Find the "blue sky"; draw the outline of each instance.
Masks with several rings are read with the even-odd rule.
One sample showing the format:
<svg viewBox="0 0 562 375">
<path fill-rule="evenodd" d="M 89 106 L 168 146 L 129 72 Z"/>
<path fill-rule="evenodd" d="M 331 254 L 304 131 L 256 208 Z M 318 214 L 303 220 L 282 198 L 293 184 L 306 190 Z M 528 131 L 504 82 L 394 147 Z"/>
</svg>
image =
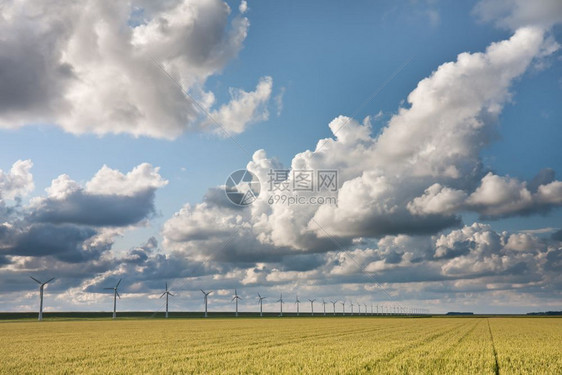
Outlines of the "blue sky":
<svg viewBox="0 0 562 375">
<path fill-rule="evenodd" d="M 260 288 L 271 293 L 298 290 L 327 297 L 333 284 L 342 298 L 381 301 L 385 295 L 368 284 L 373 276 L 395 295 L 389 303 L 415 304 L 441 311 L 458 308 L 501 312 L 561 308 L 556 287 L 562 281 L 546 272 L 559 271 L 560 242 L 552 235 L 562 227 L 558 181 L 560 173 L 562 68 L 557 43 L 562 39 L 560 7 L 548 1 L 536 6 L 546 10 L 532 17 L 521 1 L 448 2 L 444 1 L 403 1 L 247 2 L 247 10 L 228 0 L 228 14 L 222 1 L 174 1 L 150 4 L 143 1 L 77 6 L 58 17 L 31 0 L 18 12 L 12 2 L 1 14 L 7 21 L 0 31 L 5 36 L 27 33 L 28 38 L 6 39 L 0 58 L 0 68 L 14 79 L 4 78 L 1 97 L 13 98 L 0 105 L 0 196 L 1 207 L 15 207 L 14 197 L 22 198 L 21 217 L 0 209 L 0 219 L 25 233 L 40 225 L 71 226 L 97 233 L 76 243 L 78 251 L 85 251 L 94 236 L 104 237 L 104 247 L 70 261 L 53 250 L 26 251 L 15 234 L 0 238 L 7 257 L 0 275 L 7 281 L 1 300 L 6 310 L 33 309 L 32 294 L 13 303 L 13 292 L 25 287 L 18 283 L 29 274 L 69 273 L 50 289 L 72 296 L 72 304 L 58 299 L 52 309 L 97 309 L 91 301 L 103 300 L 95 288 L 119 277 L 128 278 L 128 309 L 144 309 L 147 293 L 166 280 L 184 289 L 184 298 L 176 308 L 197 308 L 196 291 L 207 280 L 221 292 L 237 285 L 249 294 Z M 379 230 L 378 219 L 347 211 L 339 197 L 341 222 L 324 221 L 320 207 L 314 216 L 345 248 L 329 248 L 316 232 L 318 242 L 281 238 L 276 217 L 314 215 L 307 207 L 285 211 L 246 208 L 239 222 L 224 232 L 235 233 L 247 223 L 254 230 L 240 234 L 240 246 L 255 249 L 255 256 L 241 254 L 238 260 L 217 254 L 228 242 L 216 244 L 219 234 L 200 240 L 209 231 L 204 221 L 232 222 L 234 213 L 212 199 L 208 189 L 221 188 L 230 172 L 247 167 L 257 175 L 274 158 L 288 168 L 297 154 L 315 150 L 318 140 L 337 137 L 328 125 L 339 116 L 350 116 L 350 132 L 362 133 L 362 120 L 370 116 L 369 140 L 326 150 L 334 153 L 334 168 L 345 165 L 348 170 L 339 173 L 354 181 L 395 162 L 378 164 L 337 156 L 357 149 L 365 141 L 376 151 L 378 138 L 402 109 L 408 109 L 407 96 L 443 64 L 457 61 L 458 54 L 484 53 L 490 44 L 508 40 L 525 26 L 540 29 L 542 46 L 504 67 L 515 70 L 502 93 L 478 104 L 484 108 L 497 101 L 502 109 L 486 126 L 486 135 L 463 147 L 476 159 L 471 178 L 430 175 L 409 181 L 414 172 L 397 166 L 378 177 L 397 178 L 395 191 L 409 185 L 418 190 L 383 199 L 404 208 L 434 183 L 455 190 L 457 199 L 464 194 L 467 200 L 432 212 L 443 217 L 418 216 L 416 225 L 397 217 L 401 229 Z M 120 196 L 118 189 L 131 190 L 128 197 L 140 200 L 143 192 L 150 196 L 141 214 L 115 225 L 66 218 L 35 222 L 47 206 L 49 215 L 71 210 L 65 205 L 75 191 L 50 196 L 45 191 L 54 179 L 65 174 L 77 184 L 82 198 Z M 541 182 L 550 195 L 532 197 L 513 208 L 503 198 L 521 186 L 547 167 L 558 176 Z M 104 165 L 125 174 L 147 162 L 161 180 L 140 179 L 137 175 L 106 186 L 85 187 Z M 172 79 L 137 57 L 146 55 L 158 60 L 177 82 L 232 134 L 232 138 L 217 135 L 203 113 L 192 110 Z M 65 35 L 48 34 L 55 50 L 27 57 L 21 50 L 40 42 L 41 30 L 49 30 L 59 21 L 69 29 Z M 457 243 L 472 243 L 470 249 L 446 262 L 436 255 L 440 236 L 463 237 Z M 95 29 L 85 30 L 71 18 L 102 20 L 104 8 L 113 9 L 122 19 L 105 20 L 116 35 Z M 33 189 L 7 174 L 17 160 L 30 160 Z M 448 268 L 469 262 L 473 255 L 492 271 L 468 270 L 446 275 Z M 90 32 L 98 38 L 93 58 L 72 43 Z M 134 277 L 122 273 L 131 266 L 130 253 L 145 250 L 141 275 Z M 366 260 L 360 270 L 342 270 L 341 251 Z M 161 255 L 170 263 L 186 262 L 185 270 L 150 271 Z M 526 265 L 521 281 L 507 264 L 491 266 L 496 256 Z M 478 240 L 484 234 L 498 236 L 498 247 L 479 253 Z M 548 292 L 525 305 L 520 300 L 536 286 L 539 278 Z M 159 14 L 178 27 L 163 37 L 154 27 Z M 344 227 L 356 217 L 365 223 L 365 228 L 331 233 L 329 228 Z M 145 119 L 114 117 L 128 107 L 147 114 Z M 401 272 L 428 273 L 427 279 L 397 281 Z M 30 21 L 26 14 L 40 8 L 47 13 L 43 21 Z M 143 10 L 140 24 L 127 24 L 127 13 Z M 484 180 L 497 196 L 476 194 Z M 452 93 L 472 90 L 451 78 Z M 132 47 L 131 55 L 115 53 L 112 44 Z M 365 207 L 378 204 L 374 186 L 368 201 L 358 200 Z M 504 285 L 502 297 L 485 289 L 491 284 Z M 407 247 L 416 242 L 428 245 L 423 255 Z M 508 244 L 511 235 L 528 235 L 518 246 Z M 500 186 L 483 179 L 488 173 L 507 183 Z M 168 118 L 167 105 L 187 106 Z M 256 85 L 269 76 L 272 84 L 260 92 Z M 72 269 L 83 263 L 87 273 L 79 278 Z M 29 87 L 29 76 L 40 77 L 36 89 Z M 60 69 L 71 66 L 72 75 L 60 78 Z M 434 219 L 442 223 L 430 230 L 423 226 Z M 262 213 L 269 218 L 265 230 L 259 218 Z M 466 233 L 472 224 L 489 225 Z M 263 149 L 268 156 L 255 158 L 254 152 Z M 427 128 L 431 133 L 432 123 L 409 124 Z M 518 295 L 515 284 L 529 286 Z M 426 259 L 421 267 L 409 257 Z M 391 263 L 392 254 L 399 254 L 401 262 Z M 144 246 L 152 236 L 158 245 Z M 518 61 L 529 59 L 519 72 Z M 445 119 L 440 131 L 449 134 Z M 230 104 L 244 112 L 227 111 Z M 536 268 L 539 258 L 550 260 Z M 78 202 L 72 210 L 87 209 Z M 95 216 L 103 222 L 106 210 Z M 493 10 L 500 2 L 504 13 Z M 372 157 L 390 157 L 374 151 Z M 263 272 L 263 279 L 248 276 Z M 378 268 L 379 263 L 399 265 Z M 430 119 L 441 121 L 438 112 Z M 541 230 L 529 235 L 525 230 Z"/>
</svg>

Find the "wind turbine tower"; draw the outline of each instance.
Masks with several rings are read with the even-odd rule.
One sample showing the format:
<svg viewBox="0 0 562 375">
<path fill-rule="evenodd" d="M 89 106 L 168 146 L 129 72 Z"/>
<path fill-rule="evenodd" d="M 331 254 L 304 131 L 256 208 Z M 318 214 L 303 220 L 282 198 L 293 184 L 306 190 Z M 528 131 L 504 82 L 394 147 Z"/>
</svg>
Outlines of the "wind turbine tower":
<svg viewBox="0 0 562 375">
<path fill-rule="evenodd" d="M 41 321 L 43 320 L 43 302 L 44 286 L 48 283 L 55 279 L 56 278 L 52 278 L 47 281 L 43 283 L 40 281 L 31 276 L 29 277 L 32 279 L 40 285 L 39 289 L 40 293 L 40 300 L 39 311 L 38 320 Z"/>
<path fill-rule="evenodd" d="M 238 317 L 238 300 L 240 300 L 242 299 L 238 296 L 237 291 L 235 288 L 235 293 L 234 297 L 233 297 L 231 302 L 235 300 L 236 308 L 235 316 Z"/>
<path fill-rule="evenodd" d="M 342 315 L 345 315 L 345 301 L 341 302 L 342 306 Z"/>
<path fill-rule="evenodd" d="M 120 296 L 118 292 L 118 287 L 122 279 L 120 279 L 116 285 L 112 288 L 103 288 L 106 290 L 112 290 L 114 291 L 113 306 L 113 313 L 112 318 L 115 319 L 116 319 L 116 301 L 118 296 L 120 300 Z"/>
<path fill-rule="evenodd" d="M 169 293 L 168 287 L 166 282 L 165 288 L 166 286 L 165 293 L 164 291 L 160 297 L 161 299 L 165 294 L 166 298 L 166 305 L 165 318 L 168 318 L 168 300 L 169 296 L 174 296 L 170 291 Z"/>
<path fill-rule="evenodd" d="M 323 315 L 326 316 L 326 303 L 327 303 L 324 299 L 322 300 L 323 306 Z"/>
<path fill-rule="evenodd" d="M 296 295 L 296 300 L 295 304 L 296 302 L 297 312 L 297 316 L 299 316 L 299 312 L 300 308 L 299 310 L 300 304 L 300 300 L 298 299 L 298 295 Z"/>
<path fill-rule="evenodd" d="M 280 315 L 278 316 L 282 317 L 283 315 L 283 305 L 284 301 L 283 300 L 282 293 L 280 293 L 280 299 L 276 302 L 280 302 Z"/>
<path fill-rule="evenodd" d="M 354 311 L 353 308 L 354 304 L 352 302 L 350 303 L 351 305 L 351 314 L 352 316 Z"/>
<path fill-rule="evenodd" d="M 259 302 L 258 302 L 260 305 L 260 317 L 263 317 L 263 299 L 267 298 L 266 297 L 262 297 L 258 292 L 258 296 Z"/>
<path fill-rule="evenodd" d="M 336 313 L 336 305 L 337 301 L 330 301 L 333 305 L 333 314 L 335 317 Z"/>
<path fill-rule="evenodd" d="M 315 315 L 314 314 L 314 310 L 313 308 L 315 300 L 315 299 L 308 299 L 311 305 L 311 316 Z"/>
<path fill-rule="evenodd" d="M 201 291 L 204 295 L 204 309 L 205 307 L 204 313 L 204 317 L 207 318 L 208 316 L 208 312 L 207 314 L 208 308 L 208 297 L 212 292 L 213 291 L 206 292 L 201 289 L 200 289 Z"/>
</svg>

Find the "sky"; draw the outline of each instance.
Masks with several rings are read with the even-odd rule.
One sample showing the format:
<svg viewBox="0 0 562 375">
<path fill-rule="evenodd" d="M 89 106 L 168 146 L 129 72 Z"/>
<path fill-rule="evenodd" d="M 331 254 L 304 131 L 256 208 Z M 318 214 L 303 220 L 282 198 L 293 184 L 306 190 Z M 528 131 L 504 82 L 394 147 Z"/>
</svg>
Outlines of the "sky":
<svg viewBox="0 0 562 375">
<path fill-rule="evenodd" d="M 165 282 L 171 289 L 170 310 L 202 310 L 202 289 L 211 290 L 209 310 L 232 310 L 234 289 L 239 292 L 241 311 L 257 311 L 257 292 L 266 297 L 263 311 L 277 311 L 281 292 L 286 300 L 285 312 L 295 310 L 294 298 L 419 307 L 434 312 L 521 313 L 562 309 L 562 127 L 562 3 L 556 0 L 402 1 L 253 1 L 187 0 L 74 1 L 4 0 L 0 4 L 0 311 L 35 311 L 38 306 L 38 286 L 29 276 L 42 280 L 57 278 L 45 288 L 45 311 L 110 311 L 113 295 L 103 290 L 121 280 L 118 310 L 162 311 Z M 244 205 L 233 204 L 224 190 L 247 193 L 250 185 L 228 179 L 237 170 L 245 170 L 260 193 Z"/>
</svg>

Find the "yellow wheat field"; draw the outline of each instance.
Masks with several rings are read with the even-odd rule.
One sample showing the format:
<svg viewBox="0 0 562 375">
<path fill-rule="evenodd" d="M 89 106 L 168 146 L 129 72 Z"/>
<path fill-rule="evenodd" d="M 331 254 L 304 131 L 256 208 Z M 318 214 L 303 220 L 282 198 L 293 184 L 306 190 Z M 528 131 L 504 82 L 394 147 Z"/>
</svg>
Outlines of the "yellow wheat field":
<svg viewBox="0 0 562 375">
<path fill-rule="evenodd" d="M 64 374 L 83 373 L 100 374 L 147 373 L 256 374 L 361 374 L 365 373 L 434 374 L 562 374 L 562 318 L 356 318 L 219 319 L 80 321 L 0 322 L 0 374 L 24 374 L 49 373 Z"/>
</svg>

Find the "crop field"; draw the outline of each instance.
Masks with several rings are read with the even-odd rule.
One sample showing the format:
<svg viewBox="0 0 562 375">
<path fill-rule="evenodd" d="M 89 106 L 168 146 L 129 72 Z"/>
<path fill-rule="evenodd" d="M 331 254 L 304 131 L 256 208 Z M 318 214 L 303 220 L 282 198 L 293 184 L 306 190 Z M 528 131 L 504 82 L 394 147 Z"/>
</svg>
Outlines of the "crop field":
<svg viewBox="0 0 562 375">
<path fill-rule="evenodd" d="M 260 373 L 321 374 L 405 373 L 512 374 L 562 374 L 562 318 L 410 318 L 358 317 L 326 318 L 303 318 L 177 319 L 53 321 L 36 322 L 24 321 L 0 322 L 0 374 L 69 373 L 214 373 L 219 374 Z"/>
</svg>

